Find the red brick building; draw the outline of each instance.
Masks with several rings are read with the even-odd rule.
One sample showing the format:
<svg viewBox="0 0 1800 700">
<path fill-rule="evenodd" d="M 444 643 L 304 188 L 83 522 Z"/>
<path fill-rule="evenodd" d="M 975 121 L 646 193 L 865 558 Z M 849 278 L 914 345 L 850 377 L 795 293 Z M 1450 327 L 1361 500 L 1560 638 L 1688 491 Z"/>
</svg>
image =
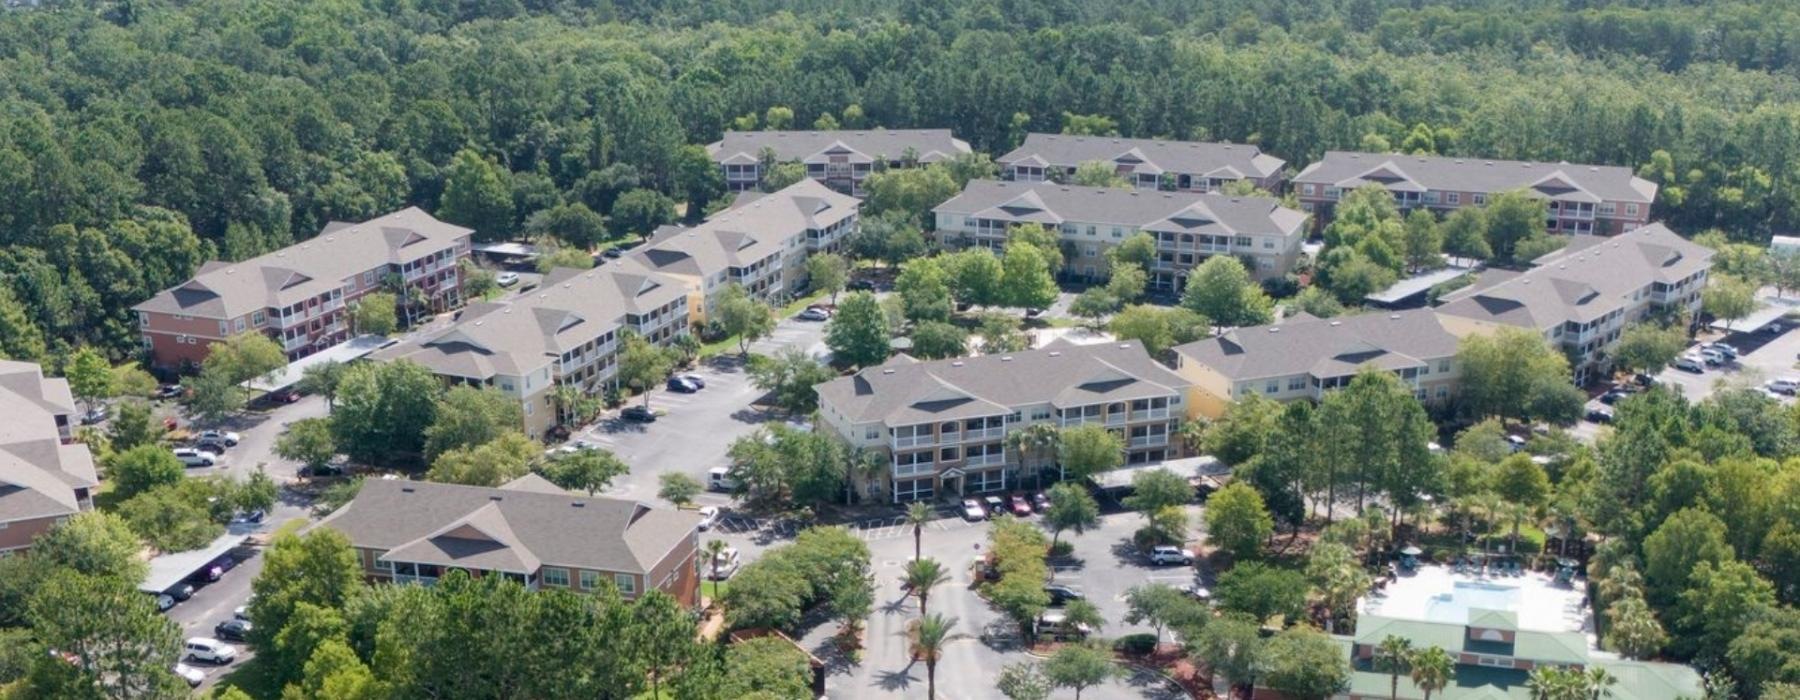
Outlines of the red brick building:
<svg viewBox="0 0 1800 700">
<path fill-rule="evenodd" d="M 36 537 L 73 515 L 91 509 L 91 493 L 98 483 L 93 458 L 87 446 L 72 441 L 72 428 L 77 408 L 66 379 L 44 377 L 38 364 L 0 360 L 0 557 L 27 549 Z"/>
<path fill-rule="evenodd" d="M 392 287 L 395 279 L 410 291 L 400 306 L 419 312 L 439 312 L 464 303 L 459 261 L 469 256 L 472 230 L 441 222 L 415 206 L 358 224 L 334 222 L 311 240 L 240 262 L 208 261 L 189 282 L 164 291 L 135 307 L 144 346 L 156 367 L 177 368 L 203 362 L 212 344 L 236 334 L 254 330 L 267 334 L 283 346 L 292 361 L 350 339 L 352 331 L 348 318 L 349 305 L 361 296 Z"/>
</svg>

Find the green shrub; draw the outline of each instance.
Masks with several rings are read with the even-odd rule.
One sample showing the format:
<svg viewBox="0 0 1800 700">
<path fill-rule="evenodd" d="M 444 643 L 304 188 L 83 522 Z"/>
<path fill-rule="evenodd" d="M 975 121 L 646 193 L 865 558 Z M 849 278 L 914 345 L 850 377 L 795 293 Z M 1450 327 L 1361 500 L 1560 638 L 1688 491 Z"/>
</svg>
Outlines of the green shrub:
<svg viewBox="0 0 1800 700">
<path fill-rule="evenodd" d="M 1157 643 L 1156 635 L 1149 633 L 1136 633 L 1120 637 L 1113 642 L 1113 651 L 1125 654 L 1138 656 L 1147 655 L 1153 652 Z"/>
</svg>

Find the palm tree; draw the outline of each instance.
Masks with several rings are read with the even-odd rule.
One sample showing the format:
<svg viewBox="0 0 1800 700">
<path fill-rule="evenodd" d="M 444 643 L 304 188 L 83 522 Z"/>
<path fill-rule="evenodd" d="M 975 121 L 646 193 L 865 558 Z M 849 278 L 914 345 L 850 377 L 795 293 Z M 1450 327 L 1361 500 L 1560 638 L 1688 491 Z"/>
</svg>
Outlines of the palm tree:
<svg viewBox="0 0 1800 700">
<path fill-rule="evenodd" d="M 1533 700 L 1551 700 L 1558 694 L 1558 688 L 1561 683 L 1561 673 L 1559 669 L 1553 666 L 1539 666 L 1529 670 L 1526 684 L 1532 695 Z"/>
<path fill-rule="evenodd" d="M 913 559 L 906 564 L 903 580 L 906 587 L 919 599 L 921 615 L 926 614 L 929 595 L 932 588 L 950 580 L 949 574 L 939 562 L 929 558 Z"/>
<path fill-rule="evenodd" d="M 718 581 L 719 557 L 728 547 L 723 540 L 717 539 L 707 541 L 702 550 L 706 553 L 711 570 L 711 580 Z"/>
<path fill-rule="evenodd" d="M 930 521 L 934 511 L 929 505 L 923 502 L 915 502 L 908 505 L 905 516 L 906 522 L 912 526 L 915 543 L 915 553 L 914 560 L 920 559 L 922 546 L 922 527 Z"/>
<path fill-rule="evenodd" d="M 1433 646 L 1414 652 L 1409 660 L 1411 668 L 1411 678 L 1414 683 L 1424 694 L 1423 700 L 1430 700 L 1433 692 L 1443 689 L 1454 677 L 1455 661 L 1442 647 Z"/>
<path fill-rule="evenodd" d="M 1390 700 L 1398 700 L 1398 678 L 1407 671 L 1407 665 L 1411 656 L 1412 648 L 1410 639 L 1388 634 L 1376 647 L 1374 651 L 1375 668 L 1388 672 L 1390 676 Z"/>
<path fill-rule="evenodd" d="M 927 615 L 921 617 L 915 624 L 911 632 L 914 658 L 925 662 L 927 670 L 928 690 L 928 700 L 935 700 L 935 670 L 944 648 L 949 643 L 960 639 L 966 636 L 953 631 L 958 621 L 956 617 L 946 618 L 940 615 Z"/>
<path fill-rule="evenodd" d="M 1612 696 L 1611 686 L 1615 685 L 1618 679 L 1602 667 L 1594 666 L 1588 669 L 1585 679 L 1589 695 L 1588 700 L 1601 700 Z"/>
<path fill-rule="evenodd" d="M 1037 423 L 1006 435 L 1006 449 L 1017 455 L 1022 467 L 1029 467 L 1047 455 L 1055 453 L 1060 443 L 1060 430 L 1050 423 Z M 1034 482 L 1041 486 L 1042 465 L 1038 464 L 1032 471 Z"/>
</svg>

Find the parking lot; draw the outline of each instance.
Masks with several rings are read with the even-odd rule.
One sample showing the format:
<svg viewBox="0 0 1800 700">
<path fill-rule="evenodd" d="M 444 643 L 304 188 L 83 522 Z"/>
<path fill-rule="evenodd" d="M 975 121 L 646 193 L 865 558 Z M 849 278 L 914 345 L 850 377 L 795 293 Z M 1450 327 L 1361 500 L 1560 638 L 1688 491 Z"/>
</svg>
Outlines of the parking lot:
<svg viewBox="0 0 1800 700">
<path fill-rule="evenodd" d="M 1701 334 L 1701 341 L 1694 344 L 1685 352 L 1696 352 L 1706 342 L 1725 342 L 1741 351 L 1738 359 L 1720 366 L 1706 368 L 1701 373 L 1670 367 L 1655 375 L 1658 382 L 1677 391 L 1693 402 L 1703 401 L 1722 387 L 1763 387 L 1769 380 L 1800 378 L 1800 369 L 1796 369 L 1796 358 L 1800 351 L 1800 332 L 1790 330 L 1780 333 L 1761 332 L 1722 334 L 1714 332 Z M 1603 426 L 1584 419 L 1569 431 L 1578 439 L 1592 443 L 1603 433 Z M 1587 403 L 1586 410 L 1604 409 L 1611 412 L 1597 397 Z M 1793 396 L 1772 395 L 1783 404 L 1792 404 L 1796 400 Z"/>
</svg>

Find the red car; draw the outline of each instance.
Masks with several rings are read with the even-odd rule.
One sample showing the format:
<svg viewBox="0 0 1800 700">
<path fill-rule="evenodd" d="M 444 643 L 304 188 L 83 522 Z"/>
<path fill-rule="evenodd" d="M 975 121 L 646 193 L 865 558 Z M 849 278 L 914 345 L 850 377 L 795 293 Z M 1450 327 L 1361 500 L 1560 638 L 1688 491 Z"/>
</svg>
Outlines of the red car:
<svg viewBox="0 0 1800 700">
<path fill-rule="evenodd" d="M 1010 510 L 1015 516 L 1022 517 L 1030 516 L 1033 512 L 1029 501 L 1023 494 L 1015 494 L 1010 496 Z"/>
</svg>

